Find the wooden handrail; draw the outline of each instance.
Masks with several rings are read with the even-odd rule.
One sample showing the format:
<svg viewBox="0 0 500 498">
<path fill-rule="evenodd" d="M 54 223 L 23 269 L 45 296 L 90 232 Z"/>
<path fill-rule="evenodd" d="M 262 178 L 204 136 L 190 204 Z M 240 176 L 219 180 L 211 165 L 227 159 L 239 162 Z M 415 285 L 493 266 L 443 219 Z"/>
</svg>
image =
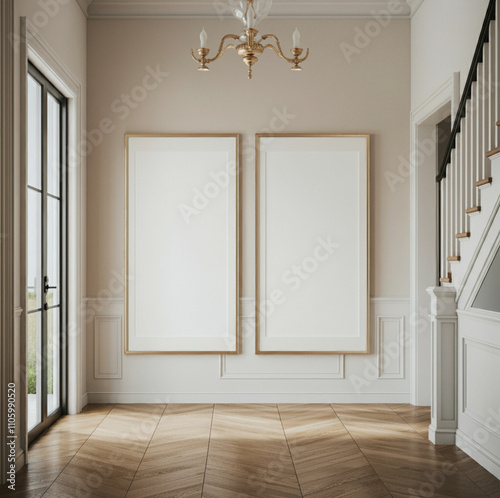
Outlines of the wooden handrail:
<svg viewBox="0 0 500 498">
<path fill-rule="evenodd" d="M 496 0 L 490 0 L 473 59 L 464 90 L 458 109 L 452 130 L 451 136 L 446 149 L 445 155 L 437 176 L 435 181 L 439 182 L 446 177 L 446 169 L 451 160 L 451 154 L 456 145 L 456 135 L 460 132 L 461 124 L 461 120 L 466 114 L 466 106 L 467 102 L 471 97 L 472 86 L 473 82 L 477 80 L 477 71 L 478 65 L 483 61 L 483 45 L 489 42 L 489 28 L 491 21 L 495 20 L 495 12 Z"/>
</svg>

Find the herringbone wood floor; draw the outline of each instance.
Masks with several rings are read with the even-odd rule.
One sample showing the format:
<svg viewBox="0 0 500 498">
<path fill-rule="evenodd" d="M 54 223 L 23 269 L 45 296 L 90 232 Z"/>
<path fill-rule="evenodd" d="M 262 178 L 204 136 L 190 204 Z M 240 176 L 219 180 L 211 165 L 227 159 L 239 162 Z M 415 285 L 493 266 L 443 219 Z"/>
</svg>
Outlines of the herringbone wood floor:
<svg viewBox="0 0 500 498">
<path fill-rule="evenodd" d="M 500 482 L 455 446 L 434 447 L 427 439 L 429 409 L 407 405 L 89 405 L 80 415 L 63 417 L 30 448 L 30 466 L 18 474 L 16 492 L 0 488 L 0 494 L 13 497 L 37 498 L 86 497 L 181 497 L 186 498 L 303 497 L 320 498 L 343 497 L 364 498 L 421 496 L 468 498 L 479 496 L 500 497 Z"/>
</svg>

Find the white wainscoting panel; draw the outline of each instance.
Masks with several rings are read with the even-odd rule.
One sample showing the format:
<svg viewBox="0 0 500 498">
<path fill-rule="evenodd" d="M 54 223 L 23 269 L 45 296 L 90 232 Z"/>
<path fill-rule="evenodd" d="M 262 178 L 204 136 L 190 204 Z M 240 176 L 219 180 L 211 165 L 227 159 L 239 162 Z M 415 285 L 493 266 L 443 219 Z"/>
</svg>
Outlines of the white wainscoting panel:
<svg viewBox="0 0 500 498">
<path fill-rule="evenodd" d="M 265 357 L 257 355 L 252 360 L 250 370 L 246 362 L 238 361 L 236 357 L 221 355 L 221 379 L 343 379 L 345 374 L 344 371 L 344 355 L 306 356 L 301 356 L 299 361 L 296 356 L 290 355 L 281 355 L 273 357 L 273 362 Z"/>
<path fill-rule="evenodd" d="M 500 364 L 500 346 L 493 345 L 466 338 L 463 341 L 463 412 L 475 420 L 484 427 L 491 430 L 489 421 L 495 408 L 500 408 L 500 388 L 494 389 L 491 383 L 485 381 L 485 372 L 496 372 L 500 375 L 498 368 Z M 500 437 L 500 422 L 495 430 Z M 491 382 L 496 382 L 492 378 Z"/>
<path fill-rule="evenodd" d="M 96 316 L 94 319 L 94 377 L 97 379 L 118 379 L 122 378 L 122 356 L 123 352 L 122 343 L 122 316 Z"/>
<path fill-rule="evenodd" d="M 378 378 L 383 379 L 400 379 L 404 378 L 405 334 L 405 320 L 404 316 L 377 316 L 376 338 L 377 350 Z"/>
<path fill-rule="evenodd" d="M 500 479 L 500 390 L 498 386 L 498 381 L 500 369 L 500 314 L 479 310 L 466 309 L 468 310 L 457 310 L 459 339 L 458 366 L 459 395 L 458 424 L 456 443 L 459 448 L 476 460 L 490 472 Z"/>
<path fill-rule="evenodd" d="M 409 300 L 404 298 L 371 298 L 370 326 L 374 332 L 371 336 L 370 355 L 303 355 L 297 354 L 255 355 L 255 298 L 246 296 L 239 301 L 241 346 L 239 355 L 174 355 L 167 357 L 160 355 L 137 356 L 124 355 L 122 342 L 123 338 L 122 328 L 124 309 L 123 298 L 88 298 L 86 311 L 87 323 L 87 365 L 95 363 L 95 373 L 89 368 L 87 378 L 88 403 L 152 403 L 156 402 L 185 403 L 404 403 L 410 400 L 410 387 L 409 356 L 411 341 L 405 326 L 409 323 Z M 120 377 L 111 376 L 117 372 L 115 365 L 119 359 L 124 374 Z M 396 363 L 383 363 L 383 357 L 389 353 Z"/>
</svg>

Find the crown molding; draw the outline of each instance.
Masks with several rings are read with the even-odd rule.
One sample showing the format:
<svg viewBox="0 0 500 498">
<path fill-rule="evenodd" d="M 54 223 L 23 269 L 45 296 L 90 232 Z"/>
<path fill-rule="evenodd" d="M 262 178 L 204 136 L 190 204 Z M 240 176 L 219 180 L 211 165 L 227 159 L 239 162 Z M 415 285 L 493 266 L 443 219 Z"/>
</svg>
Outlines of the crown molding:
<svg viewBox="0 0 500 498">
<path fill-rule="evenodd" d="M 77 2 L 85 16 L 88 17 L 88 8 L 89 6 L 92 2 L 92 0 L 77 0 Z"/>
<path fill-rule="evenodd" d="M 179 1 L 165 0 L 148 1 L 130 0 L 93 0 L 88 7 L 88 19 L 216 19 L 233 18 L 229 8 L 224 6 L 230 5 L 228 1 L 221 0 L 213 2 L 190 0 Z M 318 1 L 284 0 L 274 0 L 272 8 L 268 17 L 278 19 L 345 19 L 370 18 L 384 10 L 391 12 L 390 5 L 396 3 L 392 1 L 368 0 L 363 1 L 341 0 Z M 393 15 L 394 19 L 409 19 L 413 11 L 409 2 L 420 2 L 424 0 L 397 0 L 401 5 Z M 77 0 L 84 3 L 89 0 Z"/>
<path fill-rule="evenodd" d="M 424 1 L 425 0 L 406 0 L 407 3 L 411 10 L 410 17 L 411 18 L 413 17 L 420 7 Z"/>
</svg>

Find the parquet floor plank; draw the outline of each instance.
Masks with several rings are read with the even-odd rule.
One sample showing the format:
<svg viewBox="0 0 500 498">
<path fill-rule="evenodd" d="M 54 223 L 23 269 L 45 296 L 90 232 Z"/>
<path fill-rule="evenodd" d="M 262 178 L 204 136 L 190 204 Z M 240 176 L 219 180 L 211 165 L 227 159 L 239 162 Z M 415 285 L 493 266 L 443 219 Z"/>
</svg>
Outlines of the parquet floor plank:
<svg viewBox="0 0 500 498">
<path fill-rule="evenodd" d="M 113 405 L 88 405 L 80 415 L 62 417 L 30 447 L 28 466 L 16 475 L 16 492 L 0 486 L 0 496 L 15 498 L 72 498 L 76 497 L 119 498 L 294 498 L 403 498 L 429 496 L 436 498 L 468 498 L 481 497 L 500 498 L 500 481 L 455 446 L 434 446 L 428 441 L 429 408 L 400 404 L 341 405 L 337 404 L 253 404 L 171 404 Z"/>
</svg>

